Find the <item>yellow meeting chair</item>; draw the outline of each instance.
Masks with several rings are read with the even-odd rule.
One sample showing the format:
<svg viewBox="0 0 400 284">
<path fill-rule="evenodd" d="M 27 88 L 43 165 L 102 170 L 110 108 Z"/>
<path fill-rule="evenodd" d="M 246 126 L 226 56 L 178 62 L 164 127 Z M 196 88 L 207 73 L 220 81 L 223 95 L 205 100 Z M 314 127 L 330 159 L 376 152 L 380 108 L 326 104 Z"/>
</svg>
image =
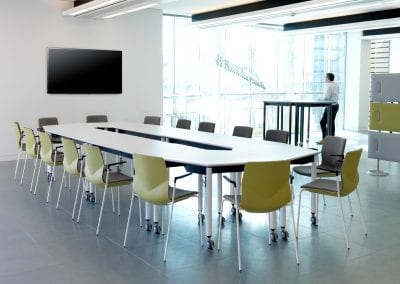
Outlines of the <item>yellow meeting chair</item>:
<svg viewBox="0 0 400 284">
<path fill-rule="evenodd" d="M 344 229 L 347 248 L 350 249 L 348 235 L 344 214 L 341 199 L 341 197 L 346 197 L 354 191 L 356 191 L 358 201 L 360 206 L 361 218 L 365 234 L 367 236 L 366 224 L 365 226 L 364 216 L 357 188 L 359 180 L 358 167 L 362 151 L 362 149 L 358 149 L 347 153 L 344 159 L 341 171 L 336 171 L 337 181 L 329 179 L 317 179 L 309 183 L 302 185 L 299 197 L 299 201 L 297 225 L 297 229 L 299 229 L 299 223 L 301 203 L 301 195 L 303 191 L 308 191 L 314 193 L 336 197 L 338 198 L 340 213 L 342 217 Z M 339 181 L 339 174 L 341 178 Z"/>
<path fill-rule="evenodd" d="M 270 213 L 290 204 L 291 208 L 293 227 L 296 236 L 296 230 L 293 211 L 292 197 L 289 180 L 290 180 L 290 161 L 276 161 L 272 162 L 250 162 L 246 164 L 244 169 L 241 189 L 242 193 L 238 193 L 238 186 L 236 182 L 224 177 L 226 180 L 234 185 L 234 195 L 225 195 L 224 199 L 229 201 L 235 204 L 236 215 L 237 248 L 238 254 L 238 263 L 239 271 L 242 270 L 240 242 L 239 221 L 239 209 L 255 213 Z M 221 213 L 218 231 L 218 249 L 220 251 L 222 219 Z M 297 240 L 298 239 L 294 238 L 297 265 L 299 262 Z M 221 209 L 223 203 L 221 200 Z"/>
<path fill-rule="evenodd" d="M 18 155 L 15 170 L 14 176 L 14 180 L 16 180 L 16 177 L 19 165 L 20 160 L 21 152 L 25 152 L 26 148 L 26 145 L 24 141 L 23 140 L 24 134 L 18 122 L 13 122 L 14 127 L 15 129 L 17 141 L 18 151 Z"/>
<path fill-rule="evenodd" d="M 133 185 L 133 193 L 131 199 L 130 207 L 124 239 L 124 248 L 126 245 L 133 203 L 134 194 L 146 201 L 154 205 L 166 205 L 171 204 L 170 217 L 168 223 L 167 235 L 164 248 L 163 260 L 166 261 L 168 244 L 173 213 L 174 203 L 180 201 L 184 200 L 197 194 L 197 192 L 184 190 L 176 188 L 176 181 L 189 175 L 190 173 L 174 178 L 174 183 L 173 187 L 169 186 L 169 176 L 165 161 L 161 158 L 142 155 L 138 154 L 134 154 L 133 157 L 135 173 L 135 179 Z M 201 244 L 203 244 L 202 239 L 202 222 L 200 222 L 200 234 Z"/>
<path fill-rule="evenodd" d="M 28 156 L 34 159 L 34 170 L 32 176 L 31 184 L 30 187 L 30 191 L 32 191 L 34 179 L 35 174 L 37 165 L 37 161 L 39 157 L 39 143 L 36 138 L 37 138 L 34 133 L 32 129 L 30 128 L 25 127 L 24 130 L 25 140 L 26 146 L 25 159 L 22 173 L 20 183 L 21 186 L 22 184 Z"/>
<path fill-rule="evenodd" d="M 56 207 L 58 210 L 61 195 L 62 191 L 62 187 L 66 172 L 71 176 L 79 177 L 76 191 L 72 214 L 72 220 L 74 219 L 77 201 L 79 190 L 81 180 L 83 176 L 83 170 L 84 162 L 82 157 L 80 157 L 78 150 L 74 141 L 70 139 L 65 138 L 61 138 L 62 145 L 64 154 L 63 163 L 64 168 L 60 186 Z"/>
<path fill-rule="evenodd" d="M 46 203 L 50 202 L 49 201 L 50 193 L 55 175 L 55 166 L 61 166 L 63 161 L 63 153 L 59 150 L 62 146 L 53 147 L 53 142 L 50 134 L 45 132 L 39 131 L 40 152 L 40 156 L 41 162 L 40 162 L 35 186 L 34 195 L 36 195 L 37 188 L 40 172 L 42 161 L 48 166 L 52 167 L 52 170 L 48 178 L 49 182 L 49 185 L 47 194 Z"/>
<path fill-rule="evenodd" d="M 103 156 L 99 147 L 87 144 L 84 144 L 82 147 L 85 157 L 85 161 L 84 174 L 87 180 L 97 187 L 103 187 L 104 189 L 101 207 L 96 231 L 96 235 L 100 234 L 99 233 L 100 227 L 103 211 L 107 190 L 109 188 L 111 188 L 112 198 L 112 203 L 114 208 L 113 192 L 112 188 L 117 186 L 118 190 L 118 215 L 120 215 L 120 202 L 119 187 L 125 185 L 132 184 L 133 178 L 122 173 L 118 170 L 113 172 L 111 171 L 111 167 L 124 163 L 125 161 L 108 164 L 104 164 Z M 80 215 L 82 203 L 81 201 L 77 222 L 80 218 Z M 113 207 L 113 213 L 115 210 Z"/>
</svg>

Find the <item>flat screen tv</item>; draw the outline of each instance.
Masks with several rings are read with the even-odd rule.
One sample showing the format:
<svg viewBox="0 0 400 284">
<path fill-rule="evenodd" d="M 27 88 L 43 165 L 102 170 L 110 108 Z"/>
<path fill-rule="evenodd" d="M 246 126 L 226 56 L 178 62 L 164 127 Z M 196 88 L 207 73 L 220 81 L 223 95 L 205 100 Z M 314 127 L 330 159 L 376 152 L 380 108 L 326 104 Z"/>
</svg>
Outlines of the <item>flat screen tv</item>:
<svg viewBox="0 0 400 284">
<path fill-rule="evenodd" d="M 47 92 L 50 94 L 122 94 L 122 51 L 85 49 L 61 48 L 48 48 L 47 67 Z"/>
</svg>

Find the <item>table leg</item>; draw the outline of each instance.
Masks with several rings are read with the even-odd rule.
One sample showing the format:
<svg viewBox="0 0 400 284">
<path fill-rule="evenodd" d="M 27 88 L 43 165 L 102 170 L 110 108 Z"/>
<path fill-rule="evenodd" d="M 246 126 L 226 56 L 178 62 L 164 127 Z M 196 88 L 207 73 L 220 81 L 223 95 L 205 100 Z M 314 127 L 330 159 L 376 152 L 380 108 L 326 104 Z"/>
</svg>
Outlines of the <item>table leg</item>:
<svg viewBox="0 0 400 284">
<path fill-rule="evenodd" d="M 205 193 L 206 213 L 206 230 L 207 242 L 208 248 L 212 250 L 214 247 L 214 242 L 211 237 L 212 237 L 212 168 L 206 168 L 206 189 Z"/>
<path fill-rule="evenodd" d="M 289 136 L 288 143 L 291 144 L 291 138 L 292 122 L 292 105 L 289 105 Z"/>
<path fill-rule="evenodd" d="M 309 143 L 310 129 L 310 109 L 312 108 L 308 107 L 307 123 L 307 138 L 306 140 L 307 144 Z"/>
<path fill-rule="evenodd" d="M 295 109 L 295 128 L 294 133 L 295 131 L 294 136 L 294 145 L 298 146 L 298 140 L 299 132 L 298 134 L 299 126 L 299 108 L 296 104 Z"/>
<path fill-rule="evenodd" d="M 222 213 L 221 209 L 222 191 L 222 175 L 223 174 L 219 173 L 217 175 L 217 206 L 218 216 L 218 220 L 220 220 L 220 216 Z"/>
<path fill-rule="evenodd" d="M 327 135 L 332 135 L 331 120 L 332 122 L 332 104 L 330 104 L 327 108 Z"/>
<path fill-rule="evenodd" d="M 284 108 L 285 107 L 281 106 L 280 115 L 280 130 L 283 130 L 283 120 L 284 112 L 283 114 L 284 110 Z"/>
<path fill-rule="evenodd" d="M 300 106 L 300 141 L 299 145 L 302 146 L 303 146 L 304 134 L 304 106 Z"/>
<path fill-rule="evenodd" d="M 277 109 L 277 114 L 276 118 L 277 120 L 277 124 L 276 129 L 279 129 L 279 124 L 280 112 L 280 108 L 278 104 Z"/>
<path fill-rule="evenodd" d="M 265 141 L 266 126 L 266 105 L 264 101 L 263 114 L 263 134 L 262 134 Z"/>
</svg>

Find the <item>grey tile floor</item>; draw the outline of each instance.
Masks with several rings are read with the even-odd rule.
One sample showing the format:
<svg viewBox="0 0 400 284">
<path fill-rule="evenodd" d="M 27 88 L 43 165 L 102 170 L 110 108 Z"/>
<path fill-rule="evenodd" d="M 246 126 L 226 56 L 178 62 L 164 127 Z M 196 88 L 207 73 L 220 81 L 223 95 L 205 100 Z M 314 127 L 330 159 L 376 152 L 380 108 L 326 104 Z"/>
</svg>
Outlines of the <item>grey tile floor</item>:
<svg viewBox="0 0 400 284">
<path fill-rule="evenodd" d="M 13 180 L 14 161 L 0 163 L 1 196 L 0 203 L 0 283 L 219 283 L 400 283 L 400 212 L 399 208 L 400 190 L 398 183 L 399 167 L 398 163 L 382 162 L 381 168 L 390 173 L 388 177 L 374 177 L 366 174 L 367 170 L 376 168 L 376 161 L 369 159 L 364 151 L 360 166 L 360 193 L 366 216 L 368 236 L 364 236 L 356 201 L 353 197 L 354 217 L 350 217 L 347 202 L 344 203 L 350 232 L 351 249 L 347 251 L 336 199 L 328 198 L 326 206 L 320 205 L 320 226 L 311 226 L 309 220 L 309 198 L 306 193 L 301 213 L 299 242 L 300 248 L 300 267 L 295 264 L 293 233 L 287 241 L 281 240 L 269 247 L 267 241 L 267 226 L 265 215 L 250 214 L 244 213 L 241 229 L 243 270 L 240 274 L 237 269 L 235 222 L 229 215 L 229 209 L 225 210 L 226 224 L 223 230 L 221 251 L 207 249 L 199 245 L 199 231 L 196 214 L 197 200 L 193 199 L 176 205 L 167 263 L 162 262 L 163 237 L 138 226 L 138 210 L 134 212 L 127 249 L 122 247 L 123 236 L 128 210 L 130 186 L 121 190 L 121 217 L 111 212 L 111 199 L 108 195 L 100 236 L 95 236 L 99 204 L 85 202 L 80 223 L 71 220 L 71 216 L 76 180 L 72 178 L 72 190 L 64 189 L 60 209 L 55 210 L 56 196 L 59 186 L 60 169 L 56 171 L 58 175 L 49 204 L 45 204 L 46 176 L 40 176 L 38 195 L 34 197 L 29 191 L 29 179 L 32 173 L 32 164 L 28 163 L 25 182 L 21 186 Z M 359 147 L 366 149 L 367 135 L 340 131 L 339 135 L 348 137 L 347 150 Z M 308 180 L 297 176 L 295 182 L 296 197 L 300 185 Z M 194 176 L 184 183 L 194 189 L 197 180 Z M 217 222 L 213 223 L 213 231 L 216 239 Z M 292 224 L 288 218 L 289 232 L 292 232 Z"/>
</svg>

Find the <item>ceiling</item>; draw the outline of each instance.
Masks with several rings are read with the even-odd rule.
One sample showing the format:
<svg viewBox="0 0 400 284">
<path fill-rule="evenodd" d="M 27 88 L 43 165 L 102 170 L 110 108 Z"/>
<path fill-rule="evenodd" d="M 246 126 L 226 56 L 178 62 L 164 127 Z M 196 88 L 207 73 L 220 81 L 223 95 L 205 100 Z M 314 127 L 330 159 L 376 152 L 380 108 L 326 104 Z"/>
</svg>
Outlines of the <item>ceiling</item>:
<svg viewBox="0 0 400 284">
<path fill-rule="evenodd" d="M 356 27 L 367 29 L 372 29 L 397 26 L 400 26 L 400 0 L 306 0 L 302 1 L 290 0 L 270 0 L 266 1 L 252 0 L 125 0 L 115 5 L 111 5 L 94 12 L 88 13 L 86 16 L 98 18 L 115 11 L 148 3 L 158 3 L 151 9 L 161 9 L 164 14 L 187 16 L 189 17 L 194 15 L 193 20 L 198 15 L 206 17 L 193 24 L 205 27 L 210 26 L 224 25 L 234 23 L 257 24 L 264 27 L 283 27 L 284 24 L 316 20 L 326 18 L 341 17 L 353 14 L 365 14 L 364 20 L 360 23 L 351 23 L 350 27 Z M 385 10 L 392 10 L 394 14 L 398 16 L 383 20 L 379 20 L 370 21 L 369 18 L 374 19 L 371 12 L 382 11 Z M 258 4 L 273 5 L 269 8 L 239 13 L 234 8 L 232 13 L 232 7 L 240 7 L 254 6 Z M 338 27 L 334 18 L 332 26 Z M 348 25 L 339 25 L 345 30 Z M 229 10 L 229 14 L 224 14 L 225 10 Z M 61 0 L 64 1 L 69 1 L 73 2 L 73 0 Z M 98 2 L 107 0 L 96 0 Z"/>
</svg>

